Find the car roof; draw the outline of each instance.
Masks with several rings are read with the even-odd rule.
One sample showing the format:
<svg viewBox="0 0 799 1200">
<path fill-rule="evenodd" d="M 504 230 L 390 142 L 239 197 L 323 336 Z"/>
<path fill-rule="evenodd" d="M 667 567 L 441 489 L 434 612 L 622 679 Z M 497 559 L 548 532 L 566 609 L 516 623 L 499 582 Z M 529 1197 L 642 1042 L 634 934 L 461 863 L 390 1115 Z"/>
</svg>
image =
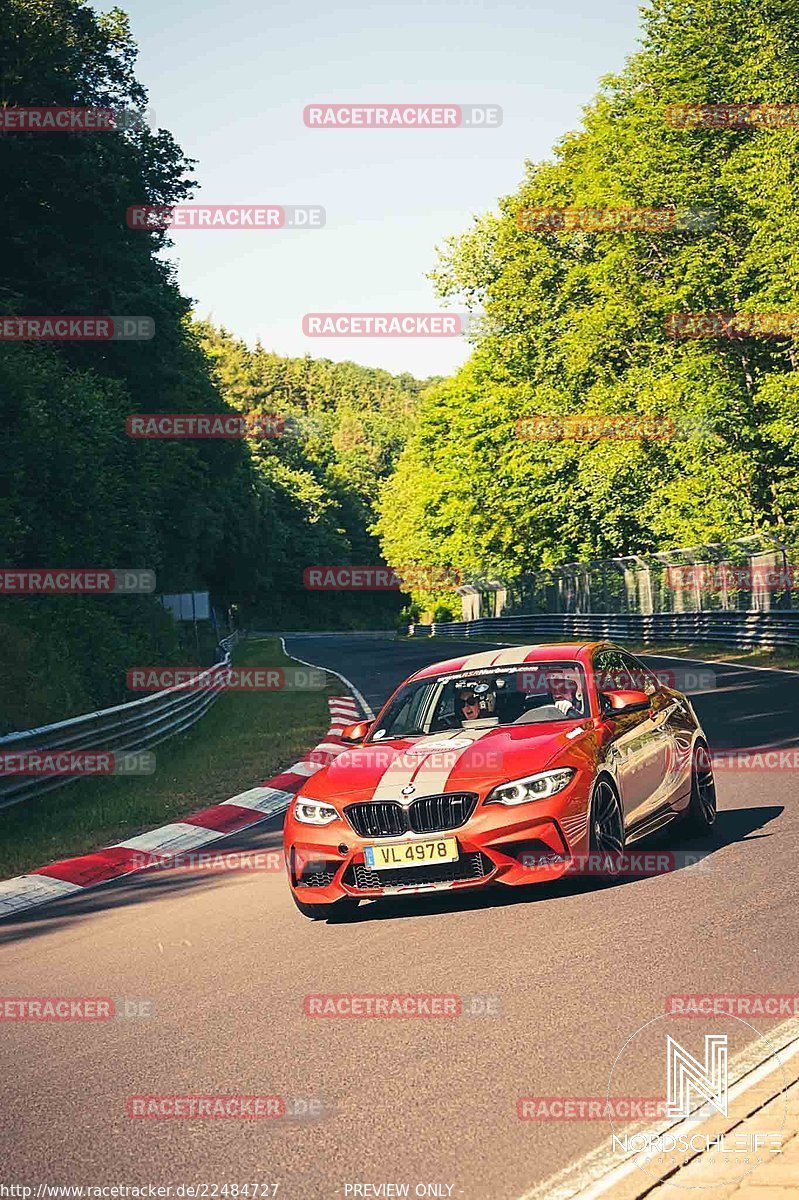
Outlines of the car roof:
<svg viewBox="0 0 799 1200">
<path fill-rule="evenodd" d="M 409 678 L 418 679 L 453 672 L 496 666 L 506 667 L 531 662 L 560 662 L 572 660 L 585 662 L 595 648 L 609 646 L 608 642 L 594 641 L 589 642 L 570 641 L 535 645 L 500 647 L 473 653 L 435 663 L 421 669 Z"/>
</svg>

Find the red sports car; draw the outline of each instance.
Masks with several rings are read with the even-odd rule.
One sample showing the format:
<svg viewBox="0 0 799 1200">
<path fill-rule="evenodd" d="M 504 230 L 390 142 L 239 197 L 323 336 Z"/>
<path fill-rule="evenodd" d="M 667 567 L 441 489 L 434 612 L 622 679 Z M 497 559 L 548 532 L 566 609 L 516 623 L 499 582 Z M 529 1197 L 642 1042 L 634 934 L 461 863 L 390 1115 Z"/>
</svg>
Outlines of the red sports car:
<svg viewBox="0 0 799 1200">
<path fill-rule="evenodd" d="M 489 650 L 431 665 L 415 673 L 395 691 L 375 719 L 346 727 L 341 737 L 350 747 L 305 782 L 285 817 L 284 846 L 292 895 L 302 914 L 315 919 L 352 913 L 360 900 L 431 890 L 484 887 L 491 884 L 530 885 L 599 861 L 618 871 L 628 845 L 679 818 L 693 834 L 710 830 L 716 815 L 715 786 L 707 740 L 688 699 L 665 685 L 634 655 L 610 643 L 564 643 Z"/>
</svg>

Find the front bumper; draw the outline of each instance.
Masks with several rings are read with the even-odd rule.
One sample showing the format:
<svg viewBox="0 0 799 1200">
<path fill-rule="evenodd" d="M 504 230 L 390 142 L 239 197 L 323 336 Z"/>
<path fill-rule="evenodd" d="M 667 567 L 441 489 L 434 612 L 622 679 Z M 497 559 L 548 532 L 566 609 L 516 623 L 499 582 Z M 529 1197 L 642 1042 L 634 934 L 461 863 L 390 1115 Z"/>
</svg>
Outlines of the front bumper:
<svg viewBox="0 0 799 1200">
<path fill-rule="evenodd" d="M 328 904 L 347 896 L 369 898 L 418 892 L 483 887 L 495 883 L 516 886 L 548 881 L 567 873 L 573 858 L 587 851 L 588 795 L 581 795 L 575 781 L 562 793 L 545 801 L 535 801 L 513 808 L 496 804 L 484 806 L 481 798 L 472 817 L 462 827 L 423 834 L 405 834 L 395 837 L 360 837 L 345 818 L 321 828 L 301 824 L 293 817 L 293 804 L 285 819 L 284 844 L 289 881 L 297 898 L 305 903 Z M 379 871 L 368 868 L 363 854 L 366 845 L 435 840 L 456 837 L 460 856 L 456 863 L 430 863 Z"/>
</svg>

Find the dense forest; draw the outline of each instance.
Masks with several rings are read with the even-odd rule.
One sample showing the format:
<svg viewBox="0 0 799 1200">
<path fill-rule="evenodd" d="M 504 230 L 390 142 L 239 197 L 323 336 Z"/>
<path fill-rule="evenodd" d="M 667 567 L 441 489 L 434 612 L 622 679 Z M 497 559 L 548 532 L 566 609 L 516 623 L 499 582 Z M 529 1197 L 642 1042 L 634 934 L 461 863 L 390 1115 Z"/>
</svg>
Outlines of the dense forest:
<svg viewBox="0 0 799 1200">
<path fill-rule="evenodd" d="M 175 204 L 193 192 L 192 167 L 168 132 L 133 121 L 114 132 L 17 132 L 0 137 L 2 272 L 0 276 L 0 316 L 39 314 L 148 315 L 156 324 L 151 341 L 3 342 L 0 359 L 3 442 L 0 542 L 4 567 L 146 567 L 156 572 L 156 593 L 208 589 L 220 616 L 235 602 L 244 622 L 261 621 L 266 627 L 394 624 L 403 599 L 397 594 L 312 594 L 303 587 L 303 570 L 309 563 L 378 563 L 378 547 L 371 530 L 380 482 L 391 471 L 409 425 L 420 386 L 412 377 L 331 362 L 286 359 L 238 344 L 230 335 L 193 320 L 191 300 L 180 293 L 168 254 L 168 232 L 132 231 L 125 223 L 129 203 Z M 2 597 L 0 612 L 0 728 L 20 727 L 124 700 L 124 673 L 132 663 L 183 661 L 197 648 L 153 596 Z M 136 50 L 124 12 L 98 15 L 82 0 L 0 0 L 1 105 L 65 105 L 143 111 L 148 100 L 134 73 Z M 240 440 L 135 439 L 125 433 L 129 414 L 229 412 L 243 408 L 289 415 L 291 435 Z"/>
<path fill-rule="evenodd" d="M 387 560 L 451 565 L 467 575 L 513 578 L 534 567 L 736 537 L 767 529 L 779 534 L 797 521 L 799 446 L 799 344 L 794 336 L 682 338 L 669 335 L 671 313 L 796 313 L 799 306 L 799 123 L 733 126 L 669 121 L 669 105 L 795 104 L 799 96 L 799 9 L 794 0 L 655 0 L 643 10 L 642 46 L 619 75 L 605 78 L 579 129 L 564 136 L 550 161 L 528 164 L 520 189 L 444 247 L 435 276 L 442 297 L 479 315 L 473 355 L 463 369 L 425 394 L 409 441 L 384 495 L 379 531 Z M 643 436 L 548 439 L 529 435 L 536 417 L 638 415 Z M 531 219 L 540 210 L 626 209 L 674 210 L 678 217 L 661 228 L 588 228 Z M 680 220 L 686 211 L 703 219 Z"/>
<path fill-rule="evenodd" d="M 771 126 L 669 121 L 671 105 L 782 104 L 798 99 L 799 13 L 794 0 L 654 0 L 643 11 L 641 47 L 618 75 L 606 78 L 577 130 L 565 134 L 548 161 L 527 164 L 521 187 L 444 247 L 433 275 L 443 302 L 474 313 L 471 358 L 452 378 L 422 382 L 349 363 L 283 358 L 198 318 L 177 284 L 167 231 L 126 227 L 129 203 L 172 205 L 194 194 L 193 166 L 167 131 L 134 121 L 108 134 L 18 132 L 0 137 L 2 262 L 0 314 L 144 314 L 154 319 L 156 334 L 149 342 L 3 342 L 0 361 L 3 446 L 0 545 L 5 566 L 148 567 L 156 572 L 158 593 L 208 588 L 220 616 L 231 606 L 265 628 L 393 625 L 404 599 L 396 593 L 312 593 L 302 583 L 309 564 L 383 562 L 440 577 L 517 576 L 537 566 L 785 529 L 796 523 L 799 397 L 795 336 L 674 337 L 674 317 L 692 313 L 795 313 L 799 305 L 798 122 Z M 72 597 L 3 598 L 0 614 L 0 725 L 18 727 L 124 699 L 124 672 L 131 663 L 180 661 L 196 649 L 152 596 Z M 1 105 L 74 105 L 142 111 L 149 101 L 134 72 L 136 49 L 124 12 L 97 13 L 82 0 L 0 0 Z M 146 413 L 277 413 L 283 434 L 234 440 L 137 439 L 126 436 L 126 417 Z M 525 218 L 530 212 L 591 209 L 698 213 L 702 218 L 604 227 Z M 413 612 L 458 611 L 454 590 L 413 585 Z M 541 418 L 590 417 L 588 437 L 536 436 Z M 597 417 L 640 417 L 635 436 L 601 436 Z"/>
</svg>

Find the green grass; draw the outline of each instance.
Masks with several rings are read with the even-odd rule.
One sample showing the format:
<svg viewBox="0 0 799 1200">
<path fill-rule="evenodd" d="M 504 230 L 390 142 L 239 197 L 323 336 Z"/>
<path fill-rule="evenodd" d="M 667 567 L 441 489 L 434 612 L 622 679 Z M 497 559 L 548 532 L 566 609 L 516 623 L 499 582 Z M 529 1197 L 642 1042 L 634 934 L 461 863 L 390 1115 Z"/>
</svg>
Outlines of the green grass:
<svg viewBox="0 0 799 1200">
<path fill-rule="evenodd" d="M 283 770 L 319 741 L 329 725 L 328 695 L 342 693 L 342 684 L 329 675 L 326 691 L 233 692 L 222 694 L 204 717 L 186 733 L 155 747 L 156 771 L 150 776 L 84 779 L 38 798 L 0 810 L 0 879 L 43 865 L 55 859 L 89 852 L 224 800 Z M 266 667 L 291 665 L 276 638 L 247 642 L 236 654 L 236 665 Z"/>
</svg>

